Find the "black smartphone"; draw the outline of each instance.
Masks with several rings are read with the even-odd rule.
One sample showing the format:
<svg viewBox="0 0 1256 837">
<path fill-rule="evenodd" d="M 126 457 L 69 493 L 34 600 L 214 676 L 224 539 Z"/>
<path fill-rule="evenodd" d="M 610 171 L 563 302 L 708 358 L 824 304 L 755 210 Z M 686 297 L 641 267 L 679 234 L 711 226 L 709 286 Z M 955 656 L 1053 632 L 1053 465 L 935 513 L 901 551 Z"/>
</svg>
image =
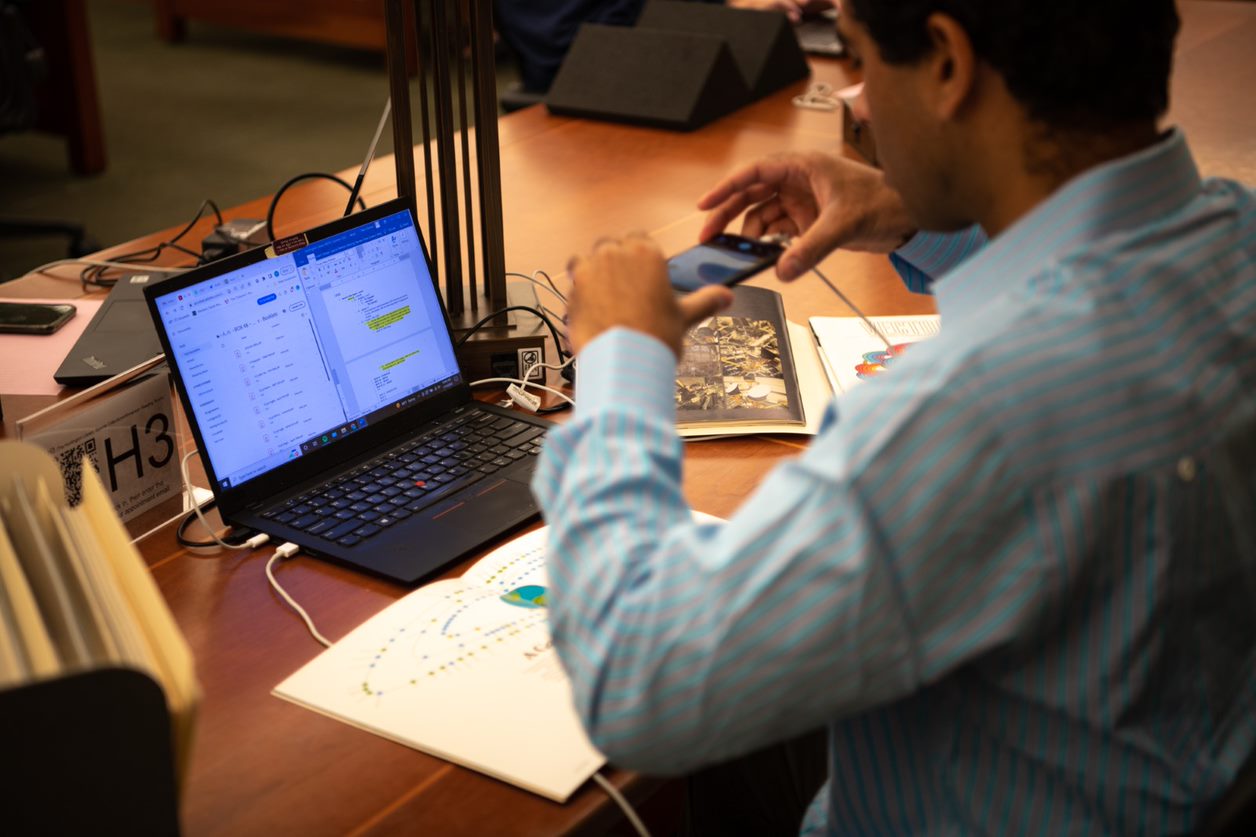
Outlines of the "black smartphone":
<svg viewBox="0 0 1256 837">
<path fill-rule="evenodd" d="M 670 258 L 667 263 L 672 286 L 681 291 L 693 291 L 710 284 L 733 285 L 751 277 L 775 264 L 783 251 L 782 245 L 772 242 L 764 242 L 732 234 L 722 233 L 707 241 Z"/>
<path fill-rule="evenodd" d="M 75 315 L 76 309 L 74 305 L 66 304 L 0 302 L 0 333 L 51 334 L 56 331 Z"/>
</svg>

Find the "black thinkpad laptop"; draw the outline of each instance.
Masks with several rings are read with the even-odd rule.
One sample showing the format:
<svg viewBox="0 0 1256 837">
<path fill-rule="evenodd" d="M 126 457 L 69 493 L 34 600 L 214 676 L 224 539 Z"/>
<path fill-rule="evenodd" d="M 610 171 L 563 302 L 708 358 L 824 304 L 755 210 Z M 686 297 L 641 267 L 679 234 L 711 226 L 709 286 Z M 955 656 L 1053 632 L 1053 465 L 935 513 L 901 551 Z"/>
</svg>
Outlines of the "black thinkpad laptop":
<svg viewBox="0 0 1256 837">
<path fill-rule="evenodd" d="M 120 278 L 54 375 L 54 379 L 59 383 L 72 386 L 87 386 L 101 382 L 160 354 L 162 349 L 144 301 L 144 288 L 165 278 L 155 273 L 127 275 Z"/>
<path fill-rule="evenodd" d="M 537 515 L 528 484 L 548 422 L 475 401 L 455 359 L 448 320 L 432 279 L 427 252 L 411 215 L 398 200 L 286 240 L 292 249 L 276 255 L 274 246 L 253 250 L 166 281 L 145 293 L 222 515 L 229 523 L 260 529 L 276 540 L 296 542 L 313 554 L 329 557 L 405 582 L 412 582 Z"/>
</svg>

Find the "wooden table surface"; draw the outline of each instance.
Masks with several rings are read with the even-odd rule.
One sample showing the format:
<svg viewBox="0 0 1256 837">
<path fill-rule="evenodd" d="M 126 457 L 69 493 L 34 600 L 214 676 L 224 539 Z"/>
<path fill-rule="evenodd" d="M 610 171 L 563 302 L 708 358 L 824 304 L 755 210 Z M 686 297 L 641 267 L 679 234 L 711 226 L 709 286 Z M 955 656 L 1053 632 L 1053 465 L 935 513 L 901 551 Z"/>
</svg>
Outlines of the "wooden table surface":
<svg viewBox="0 0 1256 837">
<path fill-rule="evenodd" d="M 144 540 L 142 550 L 193 649 L 204 694 L 192 763 L 181 805 L 187 834 L 491 833 L 549 834 L 625 828 L 603 790 L 589 783 L 563 806 L 270 697 L 271 688 L 322 650 L 267 585 L 262 569 L 272 550 L 197 557 L 178 547 L 171 527 Z M 760 155 L 788 148 L 838 148 L 841 134 L 839 114 L 796 109 L 789 99 L 808 85 L 803 82 L 692 134 L 684 134 L 551 117 L 539 106 L 501 119 L 507 270 L 529 273 L 538 267 L 559 275 L 572 252 L 586 248 L 600 236 L 645 229 L 670 253 L 693 242 L 703 219 L 693 201 L 732 166 Z M 1183 125 L 1203 172 L 1256 182 L 1256 54 L 1256 4 L 1185 1 L 1169 123 Z M 788 437 L 751 437 L 688 445 L 685 466 L 685 492 L 696 509 L 729 516 L 774 465 L 796 454 L 802 445 Z M 405 588 L 301 556 L 279 567 L 278 577 L 328 637 L 338 638 L 406 592 Z M 931 301 L 905 292 L 883 257 L 839 252 L 824 262 L 824 270 L 868 314 L 931 312 Z M 277 218 L 278 236 L 329 220 L 343 208 L 343 189 L 315 183 L 287 195 Z M 811 314 L 849 314 L 814 277 L 781 288 L 790 318 L 802 322 Z M 78 282 L 32 275 L 4 286 L 8 296 L 78 296 Z M 391 158 L 374 164 L 364 193 L 370 205 L 395 194 Z M 654 780 L 611 769 L 612 780 L 638 803 L 665 785 Z M 48 403 L 48 398 L 5 396 L 6 435 L 12 434 L 12 420 Z M 842 87 L 849 81 L 840 62 L 817 61 L 813 79 Z M 230 210 L 230 217 L 264 217 L 267 201 L 263 199 Z M 177 227 L 104 252 L 123 252 L 160 241 Z M 211 227 L 204 220 L 188 238 L 197 242 Z"/>
</svg>

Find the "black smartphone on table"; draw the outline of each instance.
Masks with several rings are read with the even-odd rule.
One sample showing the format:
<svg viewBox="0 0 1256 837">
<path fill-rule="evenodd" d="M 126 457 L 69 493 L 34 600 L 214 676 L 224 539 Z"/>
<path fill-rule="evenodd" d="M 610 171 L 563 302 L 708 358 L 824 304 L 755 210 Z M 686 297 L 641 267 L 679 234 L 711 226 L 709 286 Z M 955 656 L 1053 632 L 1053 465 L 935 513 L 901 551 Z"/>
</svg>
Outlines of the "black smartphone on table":
<svg viewBox="0 0 1256 837">
<path fill-rule="evenodd" d="M 667 263 L 671 284 L 677 290 L 689 292 L 711 284 L 733 285 L 751 277 L 774 265 L 784 250 L 779 243 L 761 241 L 723 232 L 706 242 L 671 257 Z"/>
<path fill-rule="evenodd" d="M 76 314 L 75 305 L 67 304 L 0 302 L 0 333 L 39 334 L 53 334 Z"/>
</svg>

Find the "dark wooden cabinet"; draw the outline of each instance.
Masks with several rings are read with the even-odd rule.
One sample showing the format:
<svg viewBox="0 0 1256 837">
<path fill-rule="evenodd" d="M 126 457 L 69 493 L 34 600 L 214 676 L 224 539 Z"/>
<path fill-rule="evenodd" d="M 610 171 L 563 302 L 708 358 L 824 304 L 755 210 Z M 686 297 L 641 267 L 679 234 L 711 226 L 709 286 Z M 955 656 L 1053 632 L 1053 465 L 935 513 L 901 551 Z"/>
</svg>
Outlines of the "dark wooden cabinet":
<svg viewBox="0 0 1256 837">
<path fill-rule="evenodd" d="M 155 0 L 157 30 L 160 37 L 171 42 L 182 40 L 186 35 L 186 23 L 190 20 L 197 20 L 288 37 L 366 49 L 383 51 L 385 44 L 384 5 L 382 0 L 270 0 L 260 3 L 253 0 Z"/>
<path fill-rule="evenodd" d="M 44 50 L 46 75 L 36 87 L 39 117 L 36 128 L 65 136 L 71 168 L 78 174 L 88 175 L 102 172 L 106 165 L 105 143 L 99 107 L 92 49 L 84 0 L 52 0 L 45 2 L 27 4 L 21 8 L 34 37 Z"/>
</svg>

